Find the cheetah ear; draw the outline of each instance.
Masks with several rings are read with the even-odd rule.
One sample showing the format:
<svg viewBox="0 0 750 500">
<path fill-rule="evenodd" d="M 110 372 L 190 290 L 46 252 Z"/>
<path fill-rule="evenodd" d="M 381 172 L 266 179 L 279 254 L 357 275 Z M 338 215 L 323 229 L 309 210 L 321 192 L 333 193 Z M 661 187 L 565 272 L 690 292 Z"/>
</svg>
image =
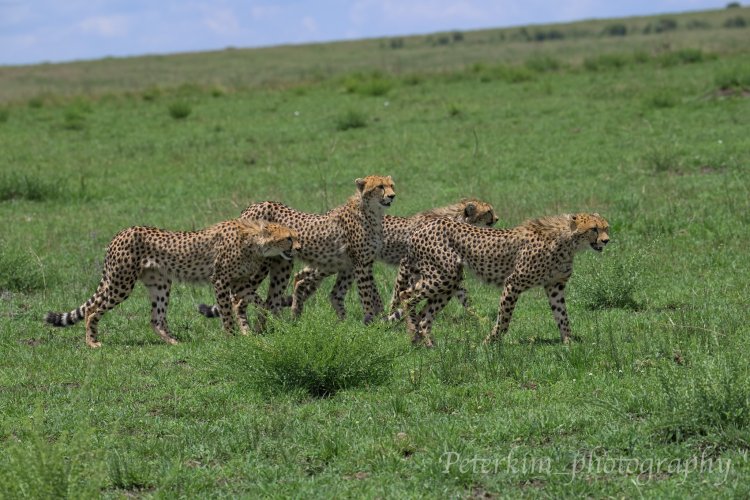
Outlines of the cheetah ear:
<svg viewBox="0 0 750 500">
<path fill-rule="evenodd" d="M 360 193 L 364 192 L 364 190 L 366 183 L 365 179 L 359 178 L 358 177 L 355 181 L 355 183 L 357 186 L 357 188 Z"/>
<path fill-rule="evenodd" d="M 595 212 L 592 215 L 595 217 L 601 217 L 599 213 Z"/>
<path fill-rule="evenodd" d="M 476 205 L 473 203 L 468 203 L 465 208 L 464 211 L 464 215 L 468 217 L 474 216 L 476 214 L 477 208 L 476 210 Z"/>
<path fill-rule="evenodd" d="M 578 227 L 577 221 L 577 217 L 574 215 L 573 215 L 570 220 L 570 231 L 573 233 L 575 233 Z"/>
</svg>

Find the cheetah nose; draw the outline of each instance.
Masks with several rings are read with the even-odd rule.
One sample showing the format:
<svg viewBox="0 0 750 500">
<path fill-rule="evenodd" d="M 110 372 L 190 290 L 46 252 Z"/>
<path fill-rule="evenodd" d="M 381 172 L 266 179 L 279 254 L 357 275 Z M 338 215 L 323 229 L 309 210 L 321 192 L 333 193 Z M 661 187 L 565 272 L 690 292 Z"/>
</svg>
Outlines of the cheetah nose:
<svg viewBox="0 0 750 500">
<path fill-rule="evenodd" d="M 607 239 L 602 239 L 601 242 L 606 245 L 609 241 L 608 237 Z"/>
<path fill-rule="evenodd" d="M 394 199 L 396 195 L 395 194 L 391 194 L 387 196 L 388 198 L 392 200 Z"/>
</svg>

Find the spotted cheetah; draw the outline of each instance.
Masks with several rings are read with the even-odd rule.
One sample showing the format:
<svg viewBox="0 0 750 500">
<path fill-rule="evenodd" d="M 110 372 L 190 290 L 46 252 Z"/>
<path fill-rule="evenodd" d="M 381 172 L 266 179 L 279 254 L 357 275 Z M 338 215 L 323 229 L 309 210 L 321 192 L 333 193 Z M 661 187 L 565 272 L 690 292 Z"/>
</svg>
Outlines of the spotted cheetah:
<svg viewBox="0 0 750 500">
<path fill-rule="evenodd" d="M 390 216 L 386 215 L 383 220 L 383 247 L 377 259 L 392 265 L 398 265 L 407 253 L 412 232 L 432 218 L 437 217 L 447 217 L 465 223 L 480 227 L 492 227 L 498 220 L 494 208 L 491 204 L 474 198 L 464 198 L 458 202 L 444 207 L 435 208 L 407 217 Z M 403 312 L 398 308 L 399 298 L 395 292 L 392 297 L 389 309 L 389 320 L 393 321 L 401 318 Z M 468 301 L 465 289 L 459 288 L 456 292 L 456 298 L 468 309 Z"/>
<path fill-rule="evenodd" d="M 251 205 L 242 212 L 241 217 L 277 222 L 298 230 L 301 246 L 299 258 L 309 264 L 295 275 L 291 306 L 294 317 L 299 317 L 303 310 L 304 302 L 313 294 L 325 277 L 336 274 L 336 281 L 329 299 L 339 319 L 345 318 L 344 297 L 352 282 L 356 281 L 364 314 L 364 322 L 368 323 L 384 309 L 373 279 L 373 262 L 381 250 L 383 239 L 383 215 L 395 198 L 394 183 L 390 176 L 369 176 L 355 180 L 356 192 L 346 203 L 323 214 L 313 214 L 298 211 L 280 203 L 268 201 Z M 266 304 L 271 311 L 276 312 L 286 305 L 285 291 L 292 271 L 291 263 L 276 259 L 269 261 L 270 282 Z M 216 307 L 200 304 L 199 311 L 210 318 L 216 315 Z"/>
<path fill-rule="evenodd" d="M 210 282 L 214 285 L 216 298 L 225 330 L 230 334 L 234 328 L 233 308 L 236 313 L 243 333 L 247 332 L 246 308 L 249 302 L 262 304 L 255 291 L 265 275 L 258 275 L 265 259 L 277 257 L 290 261 L 300 247 L 297 231 L 281 225 L 235 218 L 195 232 L 172 232 L 156 228 L 135 226 L 123 230 L 114 237 L 107 248 L 102 278 L 93 296 L 75 310 L 65 313 L 48 312 L 44 320 L 51 325 L 61 327 L 72 325 L 85 318 L 86 323 L 86 344 L 93 349 L 102 345 L 97 340 L 97 324 L 105 312 L 128 298 L 137 280 L 141 280 L 148 289 L 152 307 L 151 326 L 166 343 L 177 344 L 168 329 L 166 316 L 172 279 L 191 282 Z"/>
<path fill-rule="evenodd" d="M 609 241 L 609 223 L 598 214 L 579 213 L 534 219 L 512 229 L 477 228 L 445 218 L 433 219 L 412 233 L 411 246 L 399 269 L 396 288 L 407 314 L 407 327 L 413 335 L 413 342 L 432 346 L 431 327 L 435 315 L 443 309 L 461 282 L 463 265 L 468 266 L 481 280 L 503 287 L 496 323 L 485 342 L 494 341 L 506 332 L 519 294 L 538 285 L 545 289 L 564 344 L 570 339 L 570 329 L 564 297 L 565 286 L 571 274 L 575 254 L 587 248 L 601 252 Z M 421 300 L 427 300 L 421 312 L 415 310 Z M 416 275 L 416 284 L 410 284 Z"/>
</svg>

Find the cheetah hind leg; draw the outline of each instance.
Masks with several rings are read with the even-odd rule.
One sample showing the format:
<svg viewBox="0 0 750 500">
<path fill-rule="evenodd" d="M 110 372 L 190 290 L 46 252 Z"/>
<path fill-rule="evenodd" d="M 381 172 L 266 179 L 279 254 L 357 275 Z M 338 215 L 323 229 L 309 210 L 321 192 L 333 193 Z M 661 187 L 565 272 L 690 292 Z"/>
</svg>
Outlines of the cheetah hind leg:
<svg viewBox="0 0 750 500">
<path fill-rule="evenodd" d="M 167 311 L 171 286 L 171 280 L 160 274 L 155 272 L 144 273 L 141 278 L 148 290 L 149 295 L 152 308 L 151 315 L 151 324 L 152 328 L 157 335 L 168 344 L 174 345 L 179 342 L 170 334 L 167 322 Z"/>
</svg>

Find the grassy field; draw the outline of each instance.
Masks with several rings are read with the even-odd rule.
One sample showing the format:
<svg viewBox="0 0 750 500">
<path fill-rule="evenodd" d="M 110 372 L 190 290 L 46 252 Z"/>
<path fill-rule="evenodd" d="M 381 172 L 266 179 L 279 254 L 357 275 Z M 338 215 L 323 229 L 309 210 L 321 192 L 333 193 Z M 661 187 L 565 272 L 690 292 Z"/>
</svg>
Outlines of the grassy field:
<svg viewBox="0 0 750 500">
<path fill-rule="evenodd" d="M 724 18 L 749 15 L 744 8 L 691 15 L 709 19 L 709 27 L 689 29 L 683 16 L 675 31 L 643 34 L 646 25 L 661 18 L 624 21 L 636 34 L 527 42 L 506 38 L 480 55 L 465 59 L 453 53 L 494 32 L 467 33 L 458 43 L 417 48 L 447 61 L 400 70 L 373 60 L 370 41 L 349 45 L 350 59 L 311 79 L 304 64 L 288 70 L 278 84 L 210 82 L 195 74 L 231 75 L 229 54 L 164 57 L 162 62 L 191 69 L 137 83 L 125 77 L 142 59 L 0 69 L 4 103 L 0 109 L 0 221 L 0 497 L 304 496 L 309 497 L 689 497 L 750 495 L 750 389 L 747 236 L 750 225 L 750 52 L 739 45 L 749 28 L 724 28 Z M 451 303 L 434 326 L 435 350 L 412 349 L 403 325 L 364 325 L 355 292 L 348 296 L 349 319 L 339 323 L 326 300 L 331 281 L 313 297 L 299 322 L 280 317 L 263 337 L 225 337 L 218 322 L 198 316 L 195 304 L 214 301 L 209 287 L 174 285 L 169 320 L 180 345 L 164 345 L 149 328 L 149 306 L 143 286 L 100 322 L 101 350 L 85 348 L 83 325 L 54 331 L 41 323 L 45 312 L 76 308 L 95 291 L 107 241 L 121 228 L 136 224 L 188 230 L 236 216 L 251 202 L 274 198 L 306 211 L 325 211 L 355 192 L 354 178 L 373 173 L 394 176 L 398 195 L 390 213 L 405 215 L 472 195 L 493 202 L 505 227 L 535 216 L 573 211 L 598 211 L 610 220 L 612 241 L 604 253 L 579 255 L 568 291 L 574 343 L 563 347 L 542 291 L 522 295 L 506 338 L 494 349 L 480 345 L 493 323 L 500 292 L 469 277 L 466 282 L 478 319 Z M 79 70 L 107 67 L 101 85 L 84 77 L 38 86 L 8 76 Z M 376 278 L 382 297 L 388 299 L 396 270 L 377 264 Z M 297 60 L 330 46 L 281 48 Z M 503 48 L 527 47 L 504 61 Z M 358 46 L 367 66 L 356 67 Z M 599 22 L 593 33 L 618 22 Z"/>
</svg>

